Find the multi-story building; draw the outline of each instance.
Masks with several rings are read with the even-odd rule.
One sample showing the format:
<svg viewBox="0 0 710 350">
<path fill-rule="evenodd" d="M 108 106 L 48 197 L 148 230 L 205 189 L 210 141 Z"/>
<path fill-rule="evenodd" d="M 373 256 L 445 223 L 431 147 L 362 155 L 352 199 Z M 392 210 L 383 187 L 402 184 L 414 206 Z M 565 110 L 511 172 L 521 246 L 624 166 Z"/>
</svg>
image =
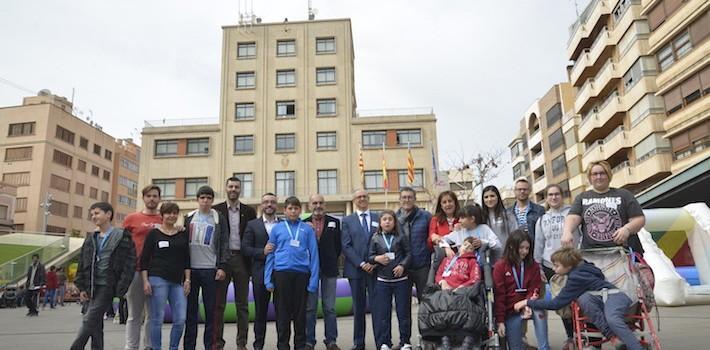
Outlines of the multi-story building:
<svg viewBox="0 0 710 350">
<path fill-rule="evenodd" d="M 0 181 L 0 234 L 14 231 L 14 215 L 17 191 L 17 187 L 11 184 Z"/>
<path fill-rule="evenodd" d="M 79 236 L 95 227 L 89 220 L 89 206 L 96 201 L 112 202 L 114 195 L 112 188 L 116 172 L 114 162 L 116 142 L 112 136 L 102 131 L 100 126 L 88 123 L 72 114 L 72 103 L 65 98 L 54 95 L 44 89 L 36 96 L 24 98 L 22 105 L 0 108 L 0 132 L 7 136 L 0 139 L 0 153 L 3 157 L 0 166 L 2 181 L 17 186 L 16 206 L 14 212 L 15 231 L 66 233 Z"/>
<path fill-rule="evenodd" d="M 132 139 L 117 139 L 114 155 L 114 173 L 111 199 L 115 212 L 113 224 L 116 226 L 122 226 L 124 220 L 127 215 L 136 211 L 137 207 L 137 202 L 140 197 L 138 194 L 138 186 L 140 155 L 140 147 L 134 143 Z"/>
<path fill-rule="evenodd" d="M 354 85 L 354 50 L 350 19 L 295 22 L 267 23 L 223 27 L 221 95 L 219 120 L 147 122 L 143 130 L 140 186 L 151 183 L 161 186 L 165 198 L 174 199 L 184 209 L 195 208 L 194 194 L 201 185 L 210 184 L 224 199 L 224 180 L 233 175 L 242 180 L 242 196 L 245 203 L 256 204 L 264 192 L 274 192 L 282 199 L 292 194 L 304 199 L 316 192 L 324 194 L 330 211 L 345 213 L 351 212 L 351 193 L 363 184 L 371 193 L 371 201 L 374 208 L 393 207 L 397 205 L 397 188 L 407 182 L 407 153 L 410 148 L 415 164 L 414 185 L 423 192 L 418 199 L 425 205 L 429 200 L 427 189 L 432 187 L 432 150 L 436 151 L 436 120 L 432 110 L 369 112 L 357 112 Z M 383 148 L 387 164 L 388 189 L 384 189 L 382 168 Z M 362 177 L 358 166 L 361 153 L 365 171 Z"/>
<path fill-rule="evenodd" d="M 576 150 L 577 138 L 575 120 L 571 118 L 572 114 L 574 91 L 569 83 L 561 83 L 553 86 L 541 97 L 528 108 L 520 122 L 519 132 L 509 145 L 511 152 L 514 179 L 526 176 L 532 185 L 532 192 L 535 201 L 539 202 L 544 199 L 544 191 L 548 184 L 558 184 L 562 187 L 565 200 L 569 201 L 570 196 L 581 192 L 585 184 L 576 182 L 580 173 L 581 162 L 580 155 Z"/>
<path fill-rule="evenodd" d="M 661 0 L 657 1 L 642 1 L 642 14 L 646 16 L 650 32 L 648 36 L 648 52 L 658 60 L 658 73 L 656 77 L 657 96 L 663 100 L 665 116 L 663 123 L 666 133 L 664 137 L 670 141 L 673 160 L 670 170 L 675 174 L 707 158 L 710 154 L 710 42 L 708 38 L 710 34 L 710 2 L 703 0 L 680 1 Z"/>
</svg>

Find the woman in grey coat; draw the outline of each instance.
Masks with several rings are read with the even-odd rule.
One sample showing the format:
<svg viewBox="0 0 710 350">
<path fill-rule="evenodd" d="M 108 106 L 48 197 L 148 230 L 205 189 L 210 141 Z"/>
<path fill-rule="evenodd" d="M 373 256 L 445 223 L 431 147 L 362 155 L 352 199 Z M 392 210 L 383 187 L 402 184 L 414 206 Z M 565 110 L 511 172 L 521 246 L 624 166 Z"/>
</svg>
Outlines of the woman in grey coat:
<svg viewBox="0 0 710 350">
<path fill-rule="evenodd" d="M 497 187 L 490 184 L 483 189 L 482 201 L 483 217 L 484 223 L 488 225 L 493 231 L 501 242 L 505 244 L 510 233 L 518 228 L 518 224 L 517 220 L 513 214 L 506 210 L 502 201 L 500 193 Z"/>
</svg>

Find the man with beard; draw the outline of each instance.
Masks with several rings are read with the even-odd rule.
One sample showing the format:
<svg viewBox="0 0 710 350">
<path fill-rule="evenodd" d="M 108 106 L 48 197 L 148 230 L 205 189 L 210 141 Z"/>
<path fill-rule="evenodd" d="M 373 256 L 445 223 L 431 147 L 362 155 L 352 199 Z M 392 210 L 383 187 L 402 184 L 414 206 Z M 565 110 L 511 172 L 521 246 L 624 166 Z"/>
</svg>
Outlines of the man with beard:
<svg viewBox="0 0 710 350">
<path fill-rule="evenodd" d="M 162 219 L 158 209 L 161 198 L 161 190 L 158 186 L 150 185 L 141 190 L 145 208 L 138 212 L 130 214 L 124 219 L 124 229 L 131 232 L 131 237 L 134 243 L 136 252 L 136 271 L 127 293 L 126 298 L 128 306 L 128 317 L 126 322 L 125 337 L 125 350 L 138 350 L 140 341 L 141 325 L 143 321 L 144 310 L 148 310 L 150 303 L 143 290 L 143 281 L 141 276 L 139 263 L 141 256 L 145 239 L 150 230 L 157 227 L 162 223 Z M 145 321 L 144 338 L 144 349 L 150 349 L 149 324 Z"/>
<path fill-rule="evenodd" d="M 268 291 L 264 283 L 264 267 L 266 256 L 273 251 L 273 244 L 267 244 L 272 229 L 279 221 L 275 214 L 277 206 L 277 197 L 272 193 L 267 193 L 262 196 L 261 207 L 262 216 L 247 223 L 242 244 L 242 250 L 245 257 L 251 260 L 252 288 L 255 306 L 254 329 L 254 335 L 255 339 L 253 345 L 254 350 L 263 350 L 266 331 L 266 327 L 268 304 L 271 298 L 271 292 Z"/>
<path fill-rule="evenodd" d="M 421 209 L 416 206 L 416 191 L 410 187 L 402 187 L 400 190 L 400 201 L 401 207 L 396 213 L 399 224 L 400 230 L 409 238 L 411 247 L 411 260 L 408 275 L 410 279 L 410 283 L 416 286 L 417 297 L 420 301 L 423 292 L 426 287 L 427 279 L 429 273 L 431 252 L 426 243 L 428 235 L 428 228 L 432 215 L 425 210 Z"/>
<path fill-rule="evenodd" d="M 241 203 L 239 199 L 241 192 L 241 180 L 236 177 L 230 177 L 226 182 L 227 200 L 212 207 L 228 219 L 229 235 L 229 249 L 231 256 L 227 265 L 226 278 L 218 283 L 216 310 L 218 318 L 215 329 L 217 337 L 216 348 L 223 349 L 225 344 L 223 337 L 223 316 L 226 305 L 227 288 L 232 280 L 234 289 L 234 300 L 236 308 L 237 326 L 237 333 L 236 342 L 238 350 L 246 350 L 249 318 L 248 311 L 248 284 L 250 272 L 249 262 L 242 253 L 242 242 L 247 222 L 257 217 L 254 209 Z"/>
</svg>

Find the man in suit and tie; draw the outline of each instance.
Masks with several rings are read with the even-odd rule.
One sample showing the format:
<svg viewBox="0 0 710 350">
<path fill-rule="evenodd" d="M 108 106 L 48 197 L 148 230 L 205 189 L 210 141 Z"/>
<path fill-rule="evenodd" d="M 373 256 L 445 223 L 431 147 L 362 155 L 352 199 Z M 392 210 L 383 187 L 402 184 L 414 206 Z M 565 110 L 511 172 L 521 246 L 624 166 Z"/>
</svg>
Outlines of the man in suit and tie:
<svg viewBox="0 0 710 350">
<path fill-rule="evenodd" d="M 231 256 L 227 265 L 226 278 L 218 283 L 217 290 L 216 310 L 218 319 L 215 325 L 216 339 L 216 349 L 222 350 L 226 344 L 223 335 L 224 324 L 223 316 L 226 305 L 227 291 L 230 281 L 233 281 L 237 321 L 237 333 L 236 342 L 238 350 L 246 350 L 247 337 L 249 320 L 248 309 L 248 285 L 250 270 L 249 262 L 242 253 L 242 242 L 247 222 L 257 217 L 255 210 L 239 201 L 241 190 L 241 180 L 236 177 L 230 177 L 226 182 L 226 188 L 227 200 L 212 207 L 228 219 L 229 235 L 229 249 Z"/>
<path fill-rule="evenodd" d="M 309 200 L 309 205 L 312 215 L 303 222 L 311 224 L 315 232 L 318 243 L 320 266 L 320 295 L 324 318 L 325 337 L 324 341 L 327 350 L 340 350 L 336 343 L 337 337 L 337 324 L 335 308 L 337 279 L 339 275 L 338 264 L 338 259 L 341 253 L 341 239 L 340 220 L 326 214 L 324 197 L 319 194 L 313 194 Z M 306 310 L 306 350 L 313 350 L 316 344 L 316 316 L 319 292 L 309 293 Z"/>
<path fill-rule="evenodd" d="M 271 292 L 268 291 L 264 283 L 264 268 L 266 257 L 274 248 L 272 244 L 267 244 L 271 230 L 279 221 L 275 214 L 277 206 L 277 197 L 272 193 L 267 193 L 262 196 L 261 205 L 262 217 L 247 222 L 242 245 L 242 251 L 244 256 L 251 261 L 252 289 L 255 306 L 254 331 L 255 339 L 253 345 L 254 350 L 259 350 L 263 349 L 266 330 L 266 320 L 269 300 L 271 299 Z"/>
<path fill-rule="evenodd" d="M 365 309 L 369 299 L 369 305 L 373 305 L 374 295 L 373 297 L 375 279 L 374 270 L 375 266 L 366 262 L 370 239 L 379 226 L 379 216 L 369 211 L 369 193 L 361 188 L 353 194 L 353 203 L 356 211 L 345 217 L 342 224 L 342 250 L 345 257 L 344 276 L 347 277 L 350 285 L 353 303 L 354 322 L 353 341 L 353 350 L 363 350 L 365 346 Z"/>
</svg>

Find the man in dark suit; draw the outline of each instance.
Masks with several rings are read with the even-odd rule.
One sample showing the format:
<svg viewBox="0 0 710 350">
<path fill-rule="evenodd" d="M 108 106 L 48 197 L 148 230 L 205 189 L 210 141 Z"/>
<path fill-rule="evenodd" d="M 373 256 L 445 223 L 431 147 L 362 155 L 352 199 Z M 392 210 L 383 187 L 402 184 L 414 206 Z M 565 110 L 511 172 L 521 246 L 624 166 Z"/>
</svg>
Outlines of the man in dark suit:
<svg viewBox="0 0 710 350">
<path fill-rule="evenodd" d="M 361 350 L 365 348 L 365 310 L 368 299 L 373 306 L 375 274 L 373 274 L 375 266 L 366 262 L 370 239 L 379 226 L 379 216 L 369 211 L 369 194 L 362 189 L 355 192 L 353 196 L 353 203 L 356 211 L 345 217 L 342 224 L 342 250 L 345 257 L 344 276 L 347 277 L 350 285 L 353 303 L 354 323 L 353 340 L 353 350 Z"/>
<path fill-rule="evenodd" d="M 31 256 L 32 263 L 28 268 L 26 281 L 25 285 L 27 290 L 25 298 L 28 310 L 27 316 L 38 316 L 38 311 L 37 309 L 39 293 L 42 287 L 46 282 L 46 277 L 45 268 L 43 264 L 39 262 L 39 254 L 36 253 Z"/>
<path fill-rule="evenodd" d="M 319 194 L 313 194 L 309 200 L 309 205 L 312 215 L 303 222 L 311 224 L 316 234 L 318 245 L 320 265 L 320 295 L 324 318 L 325 337 L 324 341 L 327 350 L 340 350 L 336 343 L 337 339 L 337 324 L 335 308 L 337 279 L 339 275 L 338 261 L 341 251 L 341 239 L 340 220 L 326 214 L 324 197 Z M 318 292 L 314 293 L 309 292 L 306 311 L 306 350 L 313 350 L 316 344 L 315 328 L 318 299 Z"/>
<path fill-rule="evenodd" d="M 247 223 L 242 244 L 242 251 L 244 256 L 251 261 L 252 289 L 255 307 L 254 328 L 254 333 L 255 339 L 253 345 L 254 350 L 259 350 L 263 349 L 266 330 L 266 320 L 269 301 L 271 297 L 271 293 L 266 288 L 264 281 L 264 268 L 266 256 L 273 251 L 273 244 L 267 244 L 271 230 L 279 221 L 275 214 L 277 206 L 277 197 L 272 193 L 267 193 L 262 196 L 261 207 L 262 216 Z"/>
<path fill-rule="evenodd" d="M 238 350 L 246 350 L 249 318 L 248 313 L 248 285 L 250 270 L 249 261 L 243 256 L 241 246 L 247 222 L 257 217 L 254 209 L 241 203 L 239 199 L 241 191 L 241 180 L 236 177 L 230 177 L 226 182 L 227 200 L 212 207 L 229 220 L 229 248 L 231 256 L 227 265 L 226 278 L 218 283 L 217 290 L 216 311 L 219 318 L 215 325 L 216 338 L 216 349 L 223 349 L 225 345 L 223 334 L 224 325 L 223 316 L 226 305 L 227 291 L 230 281 L 233 281 L 237 321 L 237 333 L 236 342 Z"/>
</svg>

